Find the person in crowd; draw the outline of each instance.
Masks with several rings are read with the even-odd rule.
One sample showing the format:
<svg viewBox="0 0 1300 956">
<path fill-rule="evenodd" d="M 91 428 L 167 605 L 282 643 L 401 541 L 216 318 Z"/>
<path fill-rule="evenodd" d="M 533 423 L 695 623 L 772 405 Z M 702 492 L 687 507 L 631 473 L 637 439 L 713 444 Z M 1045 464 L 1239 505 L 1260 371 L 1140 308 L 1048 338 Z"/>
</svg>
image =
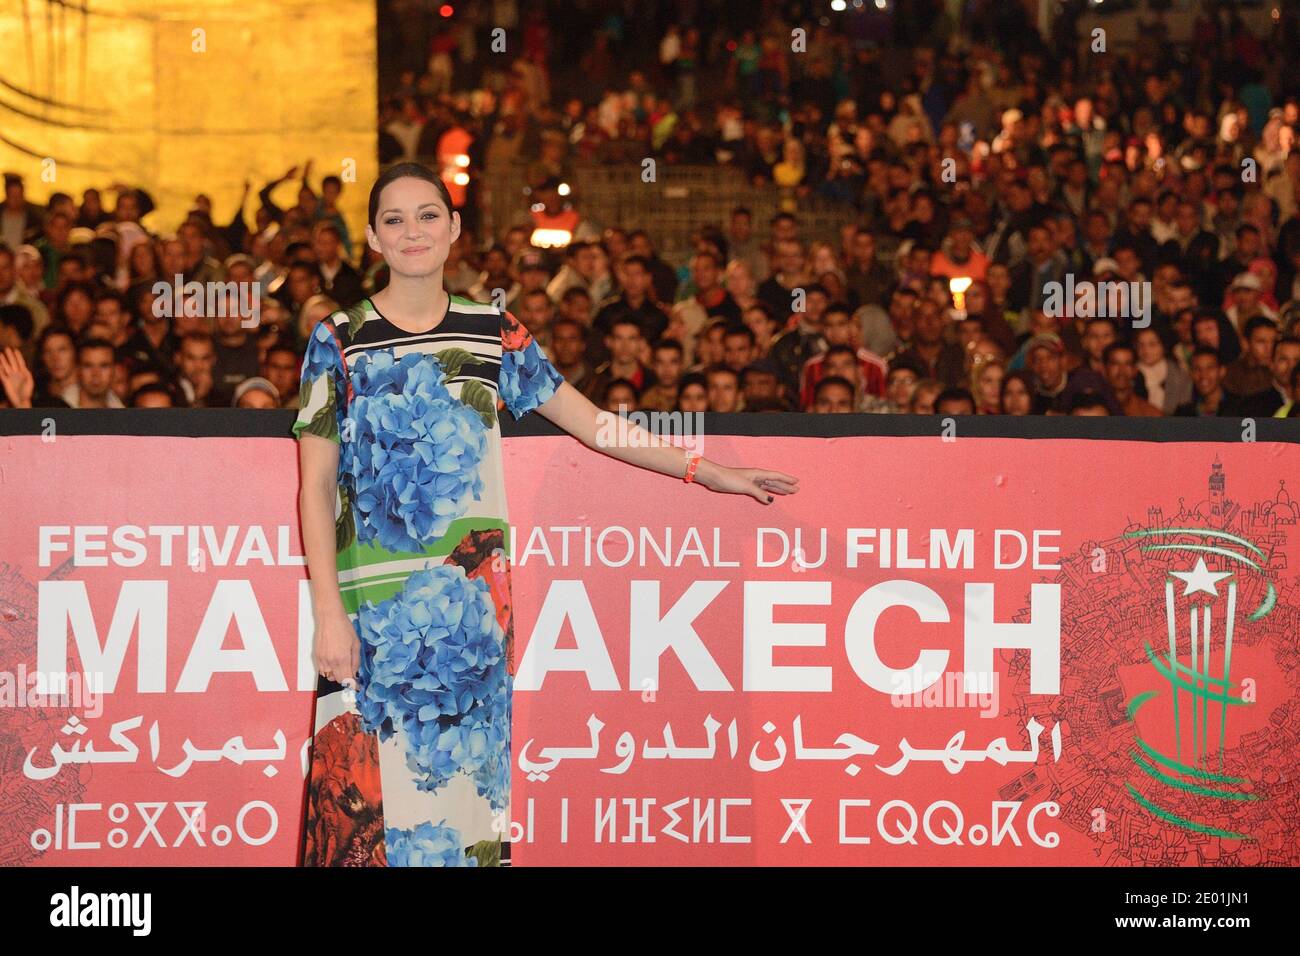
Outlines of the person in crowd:
<svg viewBox="0 0 1300 956">
<path fill-rule="evenodd" d="M 1292 380 L 1300 311 L 1300 95 L 1285 70 L 1253 71 L 1247 61 L 1284 63 L 1283 32 L 1253 37 L 1241 21 L 1199 47 L 1169 42 L 1169 55 L 1194 58 L 1193 82 L 1170 91 L 1170 61 L 1119 51 L 1102 61 L 1065 35 L 1045 38 L 1022 5 L 1006 4 L 995 36 L 972 8 L 941 21 L 941 5 L 918 5 L 890 42 L 889 66 L 849 41 L 800 58 L 763 22 L 734 37 L 724 20 L 666 13 L 645 44 L 576 40 L 578 56 L 540 46 L 526 65 L 516 58 L 502 109 L 464 106 L 500 99 L 486 51 L 463 47 L 438 24 L 438 49 L 466 51 L 467 70 L 447 72 L 445 55 L 381 88 L 380 143 L 385 154 L 433 152 L 448 129 L 470 142 L 472 184 L 456 193 L 465 228 L 449 250 L 443 276 L 449 292 L 485 302 L 500 294 L 564 378 L 599 404 L 651 410 L 774 410 L 927 414 L 966 407 L 952 390 L 966 390 L 977 414 L 1272 415 L 1295 408 Z M 0 353 L 5 359 L 5 404 L 203 408 L 267 402 L 271 395 L 292 409 L 308 330 L 322 314 L 378 293 L 389 279 L 383 258 L 353 244 L 343 179 L 304 160 L 270 183 L 194 181 L 191 202 L 159 209 L 155 183 L 104 182 L 49 189 L 35 170 L 5 169 L 0 215 Z M 534 248 L 530 209 L 496 189 L 505 162 L 528 167 L 528 182 L 566 183 L 584 226 L 566 248 Z M 208 308 L 172 308 L 155 286 L 180 280 L 256 287 L 262 317 L 254 329 Z M 1064 291 L 1102 293 L 1106 283 L 1135 283 L 1151 307 L 1142 316 L 1088 313 Z M 1019 42 L 1053 44 L 1052 58 L 1015 55 Z M 640 179 L 618 180 L 611 174 L 652 156 Z M 1242 122 L 1241 102 L 1259 102 L 1258 121 Z M 960 60 L 935 46 L 942 35 L 964 50 Z M 1257 177 L 1238 174 L 1248 156 L 1260 163 Z"/>
</svg>

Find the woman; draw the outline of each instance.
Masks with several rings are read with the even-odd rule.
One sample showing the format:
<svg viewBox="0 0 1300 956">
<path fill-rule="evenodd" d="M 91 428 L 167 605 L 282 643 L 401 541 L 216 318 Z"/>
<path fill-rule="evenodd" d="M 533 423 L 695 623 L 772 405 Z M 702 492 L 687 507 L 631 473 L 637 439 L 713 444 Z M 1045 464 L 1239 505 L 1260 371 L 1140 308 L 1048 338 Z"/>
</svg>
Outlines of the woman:
<svg viewBox="0 0 1300 956">
<path fill-rule="evenodd" d="M 1036 393 L 1032 376 L 1029 372 L 1022 370 L 1008 371 L 1002 378 L 1000 389 L 1000 402 L 1001 414 L 1022 416 L 1042 413 L 1042 402 Z"/>
<path fill-rule="evenodd" d="M 38 392 L 51 396 L 61 396 L 66 389 L 77 381 L 77 359 L 74 332 L 64 325 L 52 325 L 46 327 L 38 339 L 34 350 L 37 361 L 35 384 Z"/>
<path fill-rule="evenodd" d="M 758 301 L 756 293 L 757 283 L 748 263 L 745 259 L 733 258 L 727 265 L 724 272 L 723 286 L 742 312 Z"/>
<path fill-rule="evenodd" d="M 1175 362 L 1168 359 L 1163 340 L 1154 327 L 1136 330 L 1133 336 L 1139 370 L 1145 383 L 1148 401 L 1162 410 L 1165 415 L 1172 415 L 1178 407 L 1193 398 L 1191 377 Z"/>
<path fill-rule="evenodd" d="M 1001 414 L 1001 386 L 1006 373 L 1004 361 L 997 357 L 990 357 L 973 364 L 970 376 L 970 389 L 976 403 L 976 413 L 981 414 Z"/>
<path fill-rule="evenodd" d="M 127 255 L 126 291 L 129 296 L 138 295 L 139 288 L 152 288 L 161 278 L 161 265 L 158 251 L 153 241 L 146 237 L 131 246 Z M 175 281 L 170 279 L 165 281 Z"/>
<path fill-rule="evenodd" d="M 86 281 L 75 281 L 67 283 L 57 295 L 55 308 L 51 316 L 51 323 L 66 325 L 74 335 L 79 335 L 86 329 L 94 315 L 95 309 L 94 295 L 97 289 L 93 283 Z"/>
<path fill-rule="evenodd" d="M 679 384 L 675 411 L 693 413 L 708 411 L 708 403 L 707 380 L 703 374 L 696 372 L 688 372 L 682 376 Z"/>
<path fill-rule="evenodd" d="M 315 613 L 314 656 L 318 682 L 304 854 L 304 865 L 493 865 L 508 857 L 511 698 L 513 661 L 504 482 L 497 399 L 517 418 L 534 409 L 591 448 L 597 448 L 598 410 L 556 371 L 532 337 L 508 312 L 450 295 L 443 288 L 443 267 L 462 226 L 438 175 L 418 163 L 401 163 L 385 172 L 370 190 L 367 243 L 388 261 L 392 280 L 384 290 L 317 324 L 309 340 L 301 375 L 300 412 L 292 430 L 299 439 L 301 520 Z M 622 447 L 601 449 L 618 459 L 721 492 L 748 494 L 765 503 L 797 490 L 797 479 L 776 471 L 728 468 L 642 435 Z"/>
</svg>

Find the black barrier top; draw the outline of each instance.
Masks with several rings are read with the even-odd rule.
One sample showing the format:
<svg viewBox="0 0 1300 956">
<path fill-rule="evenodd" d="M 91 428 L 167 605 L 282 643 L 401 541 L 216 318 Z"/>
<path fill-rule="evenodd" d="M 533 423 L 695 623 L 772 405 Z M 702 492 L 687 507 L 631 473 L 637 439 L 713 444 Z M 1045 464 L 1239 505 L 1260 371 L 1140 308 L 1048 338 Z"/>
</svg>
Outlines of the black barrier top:
<svg viewBox="0 0 1300 956">
<path fill-rule="evenodd" d="M 895 436 L 902 437 L 939 437 L 945 433 L 945 422 L 951 421 L 950 433 L 960 437 L 1123 440 L 1161 442 L 1204 441 L 1237 443 L 1245 440 L 1247 422 L 1254 422 L 1253 441 L 1300 443 L 1300 419 L 1216 417 L 1025 416 L 979 415 L 950 416 L 843 413 L 842 414 L 774 413 L 703 413 L 702 435 L 821 437 Z M 14 410 L 0 408 L 0 435 L 126 435 L 196 437 L 269 437 L 293 440 L 290 428 L 296 416 L 296 410 L 212 409 L 88 409 L 42 408 Z M 563 431 L 535 412 L 517 423 L 510 415 L 500 416 L 502 437 L 562 435 Z M 652 424 L 654 413 L 644 413 Z"/>
</svg>

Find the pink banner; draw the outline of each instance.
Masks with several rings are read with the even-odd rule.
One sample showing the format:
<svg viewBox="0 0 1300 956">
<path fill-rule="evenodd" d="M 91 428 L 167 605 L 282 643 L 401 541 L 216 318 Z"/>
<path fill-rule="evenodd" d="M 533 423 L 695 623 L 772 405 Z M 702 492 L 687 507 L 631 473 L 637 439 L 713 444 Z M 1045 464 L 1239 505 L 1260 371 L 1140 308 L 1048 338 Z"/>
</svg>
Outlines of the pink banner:
<svg viewBox="0 0 1300 956">
<path fill-rule="evenodd" d="M 1284 478 L 1300 473 L 1296 444 L 905 437 L 708 437 L 709 458 L 797 473 L 803 490 L 768 506 L 632 469 L 561 436 L 506 439 L 516 636 L 512 858 L 513 864 L 835 864 L 1296 865 L 1298 838 L 1297 511 Z M 0 800 L 0 860 L 9 865 L 289 865 L 296 862 L 311 704 L 311 615 L 296 514 L 296 446 L 286 438 L 5 437 L 0 528 Z"/>
<path fill-rule="evenodd" d="M 516 619 L 529 625 L 515 685 L 515 860 L 521 864 L 834 864 L 1295 865 L 1300 816 L 1295 634 L 1299 633 L 1297 508 L 1281 476 L 1300 474 L 1300 449 L 1293 445 L 1006 439 L 709 437 L 709 458 L 798 474 L 802 491 L 768 506 L 637 473 L 558 437 L 512 443 L 508 469 L 515 528 Z M 1196 652 L 1191 650 L 1191 606 L 1197 607 Z"/>
</svg>

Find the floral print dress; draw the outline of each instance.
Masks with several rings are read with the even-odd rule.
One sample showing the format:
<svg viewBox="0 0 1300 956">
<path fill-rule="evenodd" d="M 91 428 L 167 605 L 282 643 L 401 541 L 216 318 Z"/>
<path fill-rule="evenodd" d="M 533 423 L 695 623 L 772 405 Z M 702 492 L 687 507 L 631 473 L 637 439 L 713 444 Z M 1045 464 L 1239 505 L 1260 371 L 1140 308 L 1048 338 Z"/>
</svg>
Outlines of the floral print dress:
<svg viewBox="0 0 1300 956">
<path fill-rule="evenodd" d="M 517 419 L 552 397 L 563 379 L 525 328 L 507 311 L 452 295 L 443 319 L 425 334 L 403 331 L 388 321 L 367 299 L 316 324 L 306 348 L 294 436 L 310 433 L 340 444 L 335 512 L 338 586 L 346 610 L 359 638 L 361 657 L 356 690 L 318 677 L 302 860 L 306 866 L 508 866 L 511 696 L 514 672 L 506 508 L 498 408 L 501 403 Z"/>
</svg>

